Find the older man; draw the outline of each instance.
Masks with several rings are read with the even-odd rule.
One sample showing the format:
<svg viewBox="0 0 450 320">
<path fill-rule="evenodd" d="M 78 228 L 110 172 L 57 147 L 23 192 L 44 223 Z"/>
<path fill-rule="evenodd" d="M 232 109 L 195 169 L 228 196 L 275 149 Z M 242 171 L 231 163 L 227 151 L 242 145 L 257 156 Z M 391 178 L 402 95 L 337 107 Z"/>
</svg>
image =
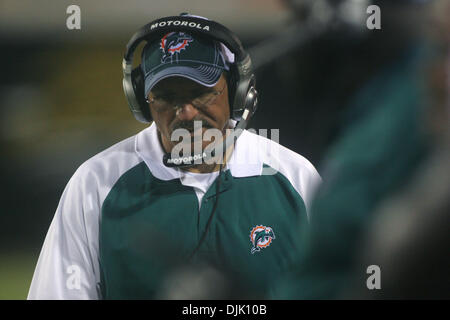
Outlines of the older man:
<svg viewBox="0 0 450 320">
<path fill-rule="evenodd" d="M 246 131 L 226 150 L 207 161 L 202 161 L 183 167 L 171 166 L 167 158 L 180 143 L 204 151 L 227 136 L 236 123 L 230 119 L 234 108 L 229 99 L 235 89 L 232 56 L 225 46 L 215 40 L 176 30 L 148 43 L 143 50 L 141 68 L 144 79 L 144 93 L 153 122 L 148 128 L 94 156 L 79 167 L 65 189 L 46 238 L 30 288 L 28 299 L 139 299 L 236 297 L 265 298 L 273 281 L 292 265 L 295 249 L 301 238 L 297 228 L 298 222 L 306 223 L 309 204 L 320 177 L 311 163 L 301 156 L 268 139 Z M 205 291 L 187 284 L 196 275 L 208 280 Z M 188 134 L 188 141 L 178 141 L 180 131 Z M 206 138 L 211 130 L 221 135 L 210 140 Z"/>
</svg>

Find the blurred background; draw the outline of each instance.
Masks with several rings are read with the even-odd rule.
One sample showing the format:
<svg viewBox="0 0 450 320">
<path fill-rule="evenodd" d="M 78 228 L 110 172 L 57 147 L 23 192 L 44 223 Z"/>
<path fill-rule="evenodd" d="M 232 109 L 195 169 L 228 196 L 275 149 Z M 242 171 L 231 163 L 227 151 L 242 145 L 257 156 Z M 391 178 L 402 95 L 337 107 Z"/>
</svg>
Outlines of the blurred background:
<svg viewBox="0 0 450 320">
<path fill-rule="evenodd" d="M 368 0 L 341 0 L 230 0 L 226 1 L 194 0 L 189 1 L 101 0 L 90 1 L 40 0 L 0 0 L 0 55 L 2 63 L 0 85 L 0 141 L 2 153 L 0 160 L 1 183 L 0 246 L 0 299 L 25 299 L 41 247 L 65 185 L 78 167 L 90 157 L 125 138 L 135 134 L 146 127 L 133 118 L 123 95 L 121 62 L 126 43 L 138 28 L 156 18 L 188 12 L 220 22 L 236 33 L 251 53 L 256 66 L 257 84 L 260 95 L 258 111 L 250 124 L 252 128 L 280 128 L 280 143 L 308 158 L 327 179 L 329 152 L 349 126 L 364 118 L 365 102 L 357 108 L 350 108 L 357 94 L 375 75 L 393 62 L 407 60 L 404 50 L 416 42 L 434 49 L 419 63 L 423 77 L 432 89 L 425 100 L 433 108 L 422 118 L 429 144 L 448 145 L 448 58 L 449 25 L 446 21 L 450 14 L 447 0 L 436 0 L 430 5 L 423 5 L 421 0 L 376 1 L 381 7 L 381 30 L 369 30 L 366 25 Z M 68 30 L 66 8 L 74 3 L 81 8 L 81 30 Z M 410 183 L 406 178 L 395 187 L 400 191 Z M 444 170 L 449 164 L 444 156 L 438 167 Z M 376 95 L 383 96 L 385 88 L 380 87 Z M 440 185 L 435 187 L 445 194 L 447 189 Z M 415 169 L 406 174 L 414 177 Z M 439 170 L 434 175 L 444 176 Z"/>
</svg>

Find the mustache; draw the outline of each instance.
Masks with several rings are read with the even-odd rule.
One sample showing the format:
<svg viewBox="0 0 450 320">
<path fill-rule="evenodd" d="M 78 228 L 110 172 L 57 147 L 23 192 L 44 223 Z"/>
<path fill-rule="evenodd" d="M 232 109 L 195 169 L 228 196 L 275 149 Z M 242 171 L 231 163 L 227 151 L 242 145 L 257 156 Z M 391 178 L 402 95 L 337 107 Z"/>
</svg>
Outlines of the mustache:
<svg viewBox="0 0 450 320">
<path fill-rule="evenodd" d="M 189 132 L 193 132 L 194 130 L 194 121 L 201 122 L 201 127 L 208 129 L 213 128 L 214 128 L 214 126 L 204 119 L 194 119 L 196 120 L 188 121 L 180 121 L 175 123 L 171 125 L 171 131 L 175 131 L 177 129 L 185 129 L 189 131 Z"/>
</svg>

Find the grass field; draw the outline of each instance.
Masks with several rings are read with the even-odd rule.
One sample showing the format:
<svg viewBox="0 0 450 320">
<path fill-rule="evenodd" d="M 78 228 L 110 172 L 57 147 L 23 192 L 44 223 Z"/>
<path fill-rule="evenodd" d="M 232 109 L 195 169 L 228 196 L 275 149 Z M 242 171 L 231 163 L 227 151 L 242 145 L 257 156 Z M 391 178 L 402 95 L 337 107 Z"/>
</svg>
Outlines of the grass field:
<svg viewBox="0 0 450 320">
<path fill-rule="evenodd" d="M 15 253 L 11 254 L 1 253 L 0 256 L 0 300 L 8 299 L 9 300 L 26 299 L 31 281 L 38 257 L 38 253 Z"/>
</svg>

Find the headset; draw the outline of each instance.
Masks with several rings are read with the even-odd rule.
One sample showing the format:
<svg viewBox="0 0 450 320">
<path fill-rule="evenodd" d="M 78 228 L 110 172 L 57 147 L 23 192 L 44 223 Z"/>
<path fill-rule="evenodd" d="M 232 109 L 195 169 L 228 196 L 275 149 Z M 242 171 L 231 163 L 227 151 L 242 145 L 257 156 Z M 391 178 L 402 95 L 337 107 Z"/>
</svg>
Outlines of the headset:
<svg viewBox="0 0 450 320">
<path fill-rule="evenodd" d="M 240 41 L 236 35 L 224 26 L 214 21 L 190 16 L 184 16 L 184 13 L 179 16 L 172 16 L 160 18 L 149 23 L 140 28 L 131 38 L 127 45 L 122 64 L 123 72 L 123 87 L 126 98 L 131 111 L 137 120 L 144 123 L 149 123 L 152 121 L 148 105 L 145 100 L 144 93 L 144 75 L 140 65 L 133 70 L 132 66 L 134 53 L 138 45 L 144 40 L 148 42 L 159 41 L 161 37 L 170 32 L 182 31 L 188 33 L 201 37 L 205 37 L 222 43 L 235 55 L 235 61 L 230 67 L 230 79 L 228 79 L 230 98 L 231 118 L 238 121 L 243 120 L 249 120 L 256 110 L 257 104 L 257 92 L 255 86 L 255 77 L 253 72 L 252 63 L 249 55 L 244 49 Z"/>
<path fill-rule="evenodd" d="M 163 163 L 168 167 L 186 167 L 194 165 L 194 159 L 201 159 L 206 162 L 215 156 L 213 147 L 219 143 L 223 143 L 221 150 L 228 150 L 246 127 L 250 119 L 256 111 L 258 96 L 255 86 L 256 81 L 250 56 L 244 49 L 240 40 L 236 35 L 224 26 L 214 21 L 196 17 L 188 16 L 185 12 L 177 16 L 164 17 L 153 21 L 140 28 L 131 38 L 127 45 L 122 65 L 123 71 L 123 87 L 126 98 L 131 111 L 137 120 L 144 123 L 148 123 L 152 121 L 149 108 L 144 96 L 144 75 L 140 65 L 133 69 L 132 65 L 134 53 L 138 45 L 144 40 L 148 42 L 159 41 L 161 37 L 170 32 L 177 32 L 181 31 L 192 34 L 198 37 L 205 37 L 223 43 L 234 55 L 234 62 L 230 67 L 230 74 L 227 80 L 229 86 L 230 114 L 232 119 L 238 121 L 235 127 L 236 133 L 207 147 L 208 151 L 188 157 L 178 157 L 172 158 L 170 153 L 164 154 Z"/>
</svg>

